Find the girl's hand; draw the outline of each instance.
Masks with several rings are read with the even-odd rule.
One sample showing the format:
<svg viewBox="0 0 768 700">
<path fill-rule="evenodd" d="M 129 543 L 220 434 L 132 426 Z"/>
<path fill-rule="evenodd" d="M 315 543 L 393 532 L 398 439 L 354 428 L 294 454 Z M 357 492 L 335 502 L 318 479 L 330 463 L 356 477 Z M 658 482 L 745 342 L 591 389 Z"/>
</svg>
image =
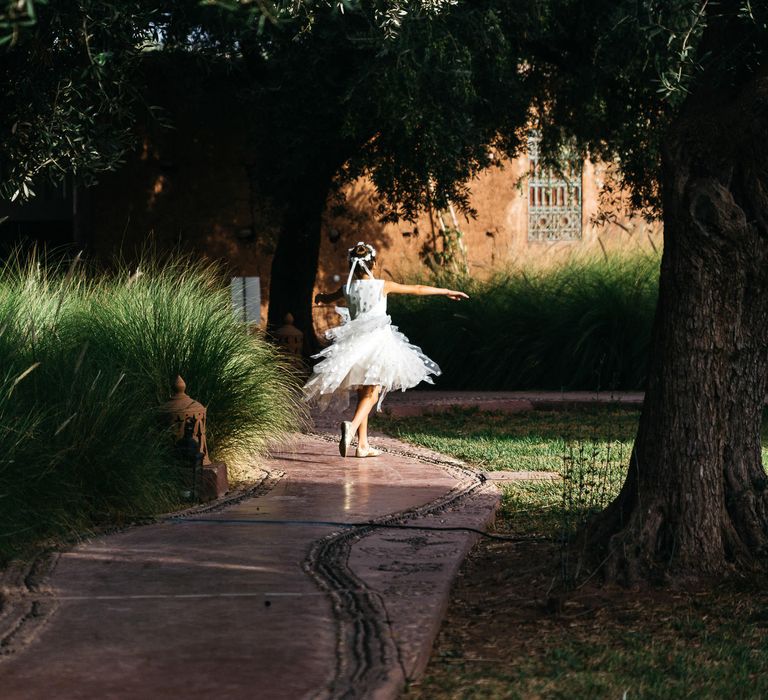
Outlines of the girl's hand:
<svg viewBox="0 0 768 700">
<path fill-rule="evenodd" d="M 447 290 L 446 297 L 447 295 L 449 299 L 457 301 L 463 299 L 469 299 L 469 297 L 465 292 L 451 290 Z"/>
<path fill-rule="evenodd" d="M 339 287 L 336 291 L 328 293 L 318 293 L 314 298 L 315 304 L 325 304 L 333 302 L 339 300 L 343 298 L 343 287 Z"/>
</svg>

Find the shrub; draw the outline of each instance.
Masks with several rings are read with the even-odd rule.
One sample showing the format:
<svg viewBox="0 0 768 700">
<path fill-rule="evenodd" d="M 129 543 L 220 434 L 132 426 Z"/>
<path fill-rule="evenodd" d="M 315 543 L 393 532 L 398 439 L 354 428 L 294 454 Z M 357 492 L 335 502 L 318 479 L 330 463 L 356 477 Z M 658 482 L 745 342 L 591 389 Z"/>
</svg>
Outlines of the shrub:
<svg viewBox="0 0 768 700">
<path fill-rule="evenodd" d="M 145 263 L 141 277 L 130 277 L 126 270 L 98 278 L 82 270 L 80 263 L 66 269 L 34 259 L 24 264 L 16 258 L 0 271 L 0 435 L 4 448 L 0 456 L 0 559 L 8 558 L 41 539 L 169 509 L 179 502 L 178 470 L 174 469 L 169 438 L 157 409 L 169 396 L 174 377 L 181 373 L 195 398 L 208 406 L 211 456 L 233 462 L 264 449 L 268 442 L 299 426 L 303 412 L 298 401 L 297 382 L 274 347 L 260 337 L 249 336 L 232 315 L 228 291 L 221 286 L 215 269 L 181 260 L 164 265 Z"/>
<path fill-rule="evenodd" d="M 484 281 L 440 274 L 424 282 L 463 289 L 470 294 L 470 300 L 455 305 L 440 297 L 392 297 L 391 310 L 396 324 L 444 369 L 439 383 L 443 388 L 478 389 L 632 390 L 644 387 L 650 334 L 657 296 L 659 258 L 655 255 L 574 258 L 561 266 L 539 270 L 511 270 L 499 273 Z"/>
</svg>

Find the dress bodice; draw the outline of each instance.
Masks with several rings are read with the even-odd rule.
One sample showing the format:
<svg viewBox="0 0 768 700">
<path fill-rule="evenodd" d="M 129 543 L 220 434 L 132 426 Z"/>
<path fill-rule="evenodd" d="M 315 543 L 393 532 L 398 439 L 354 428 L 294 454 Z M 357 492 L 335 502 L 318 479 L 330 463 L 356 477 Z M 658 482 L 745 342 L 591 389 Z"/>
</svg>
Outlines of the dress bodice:
<svg viewBox="0 0 768 700">
<path fill-rule="evenodd" d="M 386 315 L 386 297 L 383 293 L 384 280 L 376 279 L 357 279 L 351 283 L 348 290 L 344 293 L 351 319 L 355 319 L 362 314 L 379 315 Z"/>
</svg>

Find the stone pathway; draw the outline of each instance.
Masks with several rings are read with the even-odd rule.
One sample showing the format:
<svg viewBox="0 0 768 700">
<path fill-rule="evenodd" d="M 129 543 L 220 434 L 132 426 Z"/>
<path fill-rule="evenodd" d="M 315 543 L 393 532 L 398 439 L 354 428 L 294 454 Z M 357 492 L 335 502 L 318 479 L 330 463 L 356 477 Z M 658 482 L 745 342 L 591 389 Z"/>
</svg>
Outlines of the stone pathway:
<svg viewBox="0 0 768 700">
<path fill-rule="evenodd" d="M 393 698 L 424 669 L 448 599 L 451 582 L 477 534 L 443 528 L 486 528 L 498 504 L 497 490 L 451 460 L 386 439 L 376 442 L 389 450 L 383 457 L 361 460 L 340 458 L 333 438 L 303 435 L 268 461 L 261 492 L 218 510 L 202 511 L 96 538 L 50 559 L 7 571 L 0 583 L 0 696 L 5 700 L 205 699 Z"/>
</svg>

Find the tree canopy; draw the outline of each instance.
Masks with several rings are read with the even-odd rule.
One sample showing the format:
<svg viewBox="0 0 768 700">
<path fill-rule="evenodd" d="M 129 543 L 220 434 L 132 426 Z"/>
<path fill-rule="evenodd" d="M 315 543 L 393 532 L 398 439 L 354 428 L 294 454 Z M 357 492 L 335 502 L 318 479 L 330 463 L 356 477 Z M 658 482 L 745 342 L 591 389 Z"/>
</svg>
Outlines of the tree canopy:
<svg viewBox="0 0 768 700">
<path fill-rule="evenodd" d="M 136 67 L 144 51 L 192 51 L 207 61 L 224 61 L 243 73 L 243 90 L 259 107 L 267 144 L 279 142 L 286 171 L 295 171 L 304 159 L 307 139 L 335 132 L 333 143 L 348 152 L 337 173 L 344 176 L 370 175 L 391 214 L 411 216 L 431 198 L 467 204 L 467 184 L 478 171 L 492 164 L 491 152 L 515 156 L 521 146 L 521 131 L 535 125 L 542 134 L 545 152 L 554 159 L 564 142 L 606 162 L 620 162 L 617 178 L 631 189 L 633 206 L 658 208 L 659 139 L 697 81 L 705 80 L 711 89 L 731 89 L 763 64 L 768 10 L 761 2 L 712 3 L 705 0 L 533 1 L 384 0 L 152 0 L 63 2 L 59 0 L 8 0 L 0 12 L 0 83 L 4 104 L 0 150 L 0 196 L 26 195 L 38 174 L 55 178 L 72 171 L 88 181 L 101 171 L 114 168 L 131 144 L 131 126 L 143 109 L 141 76 Z M 722 17 L 737 40 L 721 51 L 701 47 L 706 27 Z"/>
<path fill-rule="evenodd" d="M 659 183 L 661 168 L 661 143 L 675 117 L 683 107 L 688 96 L 704 85 L 710 90 L 733 91 L 763 65 L 768 45 L 768 7 L 747 2 L 709 2 L 705 0 L 628 0 L 588 2 L 577 0 L 556 0 L 541 4 L 547 15 L 533 25 L 539 33 L 530 40 L 530 76 L 536 87 L 536 111 L 546 143 L 555 144 L 571 137 L 576 140 L 584 152 L 607 163 L 620 163 L 619 182 L 629 187 L 634 207 L 660 210 Z M 731 32 L 733 41 L 719 46 L 724 31 Z M 703 44 L 709 26 L 709 39 Z"/>
<path fill-rule="evenodd" d="M 524 133 L 531 98 L 517 68 L 521 57 L 516 35 L 489 3 L 479 2 L 450 7 L 438 13 L 412 8 L 395 35 L 381 30 L 376 15 L 360 3 L 342 13 L 332 6 L 316 9 L 309 29 L 296 34 L 275 32 L 265 45 L 257 40 L 244 48 L 253 87 L 255 137 L 261 150 L 277 149 L 267 159 L 270 178 L 284 176 L 287 186 L 294 186 L 294 177 L 306 169 L 308 153 L 325 160 L 339 182 L 366 175 L 372 179 L 382 200 L 382 214 L 411 217 L 431 201 L 444 204 L 448 199 L 468 208 L 467 182 L 492 162 L 493 152 L 516 154 L 525 140 Z M 520 30 L 524 25 L 523 17 L 516 17 Z"/>
<path fill-rule="evenodd" d="M 68 174 L 79 176 L 88 184 L 98 172 L 115 168 L 132 142 L 131 130 L 141 98 L 140 87 L 134 81 L 135 68 L 149 17 L 141 2 L 125 2 L 118 5 L 91 0 L 80 3 L 26 1 L 9 3 L 2 26 L 4 45 L 0 50 L 0 91 L 3 107 L 0 118 L 0 194 L 4 199 L 33 196 L 35 183 L 43 176 L 58 181 Z"/>
<path fill-rule="evenodd" d="M 57 0 L 7 0 L 0 13 L 0 81 L 4 104 L 0 150 L 0 197 L 32 197 L 34 180 L 44 176 L 56 180 L 71 172 L 88 183 L 105 170 L 115 169 L 132 144 L 131 127 L 151 105 L 143 103 L 143 77 L 139 68 L 142 55 L 148 52 L 184 52 L 199 56 L 202 69 L 225 65 L 227 70 L 242 71 L 244 96 L 253 96 L 276 120 L 264 126 L 272 130 L 303 101 L 284 101 L 285 85 L 276 86 L 270 75 L 303 80 L 303 89 L 328 90 L 336 79 L 336 93 L 328 92 L 313 107 L 321 110 L 333 96 L 351 113 L 339 123 L 345 131 L 371 133 L 371 115 L 364 112 L 348 80 L 345 86 L 338 79 L 343 66 L 363 83 L 378 73 L 370 58 L 387 59 L 406 16 L 426 26 L 457 0 L 364 3 L 353 0 L 258 1 L 240 0 L 134 0 L 119 3 L 108 0 L 85 0 L 79 4 Z M 299 143 L 305 122 L 295 117 L 288 125 L 295 129 L 292 140 Z M 356 123 L 354 116 L 366 116 L 365 125 Z M 290 166 L 290 157 L 281 160 Z"/>
<path fill-rule="evenodd" d="M 36 178 L 73 172 L 86 180 L 116 166 L 131 141 L 131 126 L 143 108 L 140 60 L 144 51 L 183 52 L 199 57 L 201 65 L 234 72 L 253 119 L 252 141 L 260 155 L 253 177 L 283 206 L 284 220 L 272 268 L 270 319 L 278 322 L 287 310 L 309 332 L 322 212 L 335 182 L 368 175 L 380 194 L 383 215 L 412 217 L 420 208 L 452 200 L 467 209 L 470 179 L 501 155 L 516 156 L 530 127 L 542 133 L 542 154 L 554 164 L 563 146 L 615 165 L 615 193 L 628 194 L 631 205 L 664 217 L 665 241 L 648 389 L 632 462 L 622 494 L 598 521 L 595 539 L 611 569 L 630 580 L 675 570 L 712 573 L 753 561 L 768 549 L 768 481 L 760 459 L 760 418 L 768 384 L 768 151 L 764 134 L 768 131 L 768 5 L 747 0 L 264 0 L 80 0 L 5 0 L 0 16 L 0 96 L 0 196 L 27 196 Z"/>
</svg>

